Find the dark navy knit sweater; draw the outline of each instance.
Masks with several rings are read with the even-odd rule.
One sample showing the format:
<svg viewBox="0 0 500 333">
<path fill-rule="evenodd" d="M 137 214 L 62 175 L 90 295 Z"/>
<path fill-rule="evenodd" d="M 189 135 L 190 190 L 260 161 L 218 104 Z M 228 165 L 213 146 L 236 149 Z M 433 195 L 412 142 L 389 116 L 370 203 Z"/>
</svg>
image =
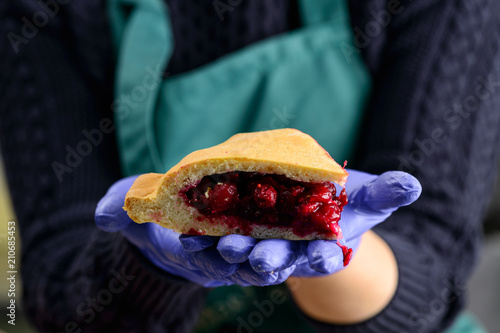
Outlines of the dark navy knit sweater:
<svg viewBox="0 0 500 333">
<path fill-rule="evenodd" d="M 93 219 L 95 205 L 110 185 L 121 177 L 114 131 L 103 125 L 103 119 L 111 119 L 114 62 L 104 0 L 19 0 L 0 2 L 0 142 L 22 239 L 22 272 L 25 309 L 35 327 L 44 332 L 188 332 L 197 320 L 206 292 L 204 288 L 163 273 L 148 262 L 119 234 L 106 233 L 96 229 Z M 400 279 L 396 294 L 386 309 L 368 321 L 352 326 L 329 325 L 311 321 L 321 332 L 442 332 L 462 309 L 466 294 L 464 285 L 475 264 L 480 245 L 481 221 L 490 197 L 498 153 L 500 114 L 499 0 L 389 0 L 351 0 L 349 4 L 357 43 L 373 77 L 374 90 L 367 109 L 367 117 L 355 160 L 350 163 L 351 167 L 374 173 L 400 169 L 416 175 L 423 187 L 422 196 L 415 204 L 400 210 L 375 229 L 390 245 L 397 257 Z M 295 6 L 284 0 L 245 1 L 225 12 L 223 22 L 210 1 L 169 1 L 176 47 L 169 69 L 174 74 L 189 70 L 248 44 L 300 25 Z M 54 171 L 56 163 L 67 166 L 62 174 Z M 383 15 L 396 7 L 392 14 Z"/>
</svg>

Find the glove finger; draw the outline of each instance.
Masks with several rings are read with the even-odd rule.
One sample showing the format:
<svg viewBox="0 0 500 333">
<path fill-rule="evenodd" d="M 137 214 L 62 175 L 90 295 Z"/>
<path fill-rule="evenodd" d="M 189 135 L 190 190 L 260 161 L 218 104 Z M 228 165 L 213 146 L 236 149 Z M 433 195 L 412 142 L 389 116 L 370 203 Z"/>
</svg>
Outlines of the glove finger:
<svg viewBox="0 0 500 333">
<path fill-rule="evenodd" d="M 270 273 L 259 273 L 254 270 L 248 262 L 244 262 L 246 263 L 241 264 L 237 271 L 232 275 L 225 279 L 228 280 L 232 283 L 237 284 L 243 286 L 247 286 L 251 285 L 256 286 L 265 286 L 275 284 L 278 278 L 279 274 L 278 272 Z"/>
<path fill-rule="evenodd" d="M 294 265 L 278 272 L 278 277 L 274 284 L 280 284 L 286 281 L 290 275 L 294 272 L 297 266 L 295 265 Z"/>
<path fill-rule="evenodd" d="M 345 169 L 349 174 L 348 179 L 346 183 L 345 188 L 349 196 L 353 192 L 367 183 L 375 180 L 379 176 L 372 174 L 352 169 Z M 336 185 L 338 194 L 342 188 L 340 185 Z"/>
<path fill-rule="evenodd" d="M 316 275 L 317 273 L 317 275 L 321 274 L 315 271 L 310 268 L 308 263 L 303 263 L 305 264 L 297 265 L 293 273 L 293 276 L 296 277 L 310 277 Z"/>
<path fill-rule="evenodd" d="M 318 272 L 310 268 L 308 263 L 305 264 L 299 265 L 298 265 L 294 271 L 293 274 L 294 277 L 319 277 L 327 275 L 328 274 Z"/>
<path fill-rule="evenodd" d="M 198 269 L 190 262 L 189 257 L 190 253 L 184 250 L 179 241 L 179 234 L 169 229 L 161 227 L 159 225 L 152 223 L 139 224 L 133 223 L 121 232 L 144 253 L 147 258 L 159 265 L 167 266 L 176 265 L 184 267 L 191 270 Z"/>
<path fill-rule="evenodd" d="M 415 201 L 420 195 L 422 190 L 421 186 L 417 179 L 411 175 L 407 173 L 399 171 L 390 171 L 384 173 L 373 180 L 358 188 L 349 194 L 349 201 L 352 208 L 357 209 L 384 214 L 390 213 L 400 207 L 408 205 Z"/>
<path fill-rule="evenodd" d="M 149 241 L 149 236 L 148 236 L 151 232 L 153 225 L 152 223 L 146 223 L 138 224 L 131 222 L 128 226 L 121 230 L 121 232 L 128 240 L 134 244 L 139 248 L 143 247 L 145 245 L 151 245 L 152 242 Z"/>
<path fill-rule="evenodd" d="M 137 177 L 138 176 L 131 176 L 121 180 L 112 185 L 104 196 L 98 203 L 95 212 L 95 222 L 98 228 L 105 231 L 114 232 L 121 230 L 127 227 L 132 221 L 123 209 L 126 194 Z"/>
<path fill-rule="evenodd" d="M 207 287 L 216 287 L 229 284 L 222 281 L 220 277 L 232 274 L 238 267 L 228 267 L 226 262 L 220 258 L 214 248 L 212 254 L 208 253 L 200 254 L 208 251 L 194 252 L 198 256 L 193 259 L 193 253 L 185 251 L 178 239 L 180 235 L 172 230 L 161 227 L 153 223 L 137 224 L 133 223 L 122 232 L 131 242 L 137 246 L 140 250 L 152 263 L 171 274 L 184 277 L 189 280 Z M 223 265 L 218 265 L 220 261 Z M 201 266 L 200 263 L 206 263 Z"/>
<path fill-rule="evenodd" d="M 236 285 L 244 287 L 253 286 L 253 284 L 245 280 L 241 277 L 241 275 L 237 270 L 234 274 L 224 278 L 219 281 L 219 282 L 224 284 L 225 285 Z M 240 267 L 238 270 L 242 269 Z"/>
<path fill-rule="evenodd" d="M 222 280 L 218 281 L 216 280 L 212 280 L 205 283 L 202 283 L 203 286 L 207 288 L 215 288 L 223 286 L 228 286 L 233 284 L 235 284 L 230 281 Z"/>
<path fill-rule="evenodd" d="M 254 248 L 249 256 L 249 262 L 255 271 L 261 273 L 270 273 L 282 270 L 291 266 L 299 259 L 302 252 L 304 243 L 280 239 L 267 239 L 259 242 Z"/>
<path fill-rule="evenodd" d="M 198 269 L 206 273 L 214 279 L 217 280 L 222 279 L 235 273 L 239 266 L 239 264 L 230 264 L 220 256 L 219 252 L 214 248 L 210 248 L 202 251 L 188 253 L 188 260 Z"/>
<path fill-rule="evenodd" d="M 206 287 L 217 287 L 222 286 L 228 284 L 224 282 L 219 280 L 215 280 L 204 272 L 191 267 L 185 266 L 187 260 L 183 261 L 181 264 L 172 262 L 166 262 L 162 260 L 158 260 L 158 256 L 154 253 L 149 253 L 148 250 L 150 249 L 146 249 L 143 253 L 147 257 L 152 259 L 151 261 L 157 266 L 169 273 L 175 276 L 179 276 L 184 278 L 195 283 L 202 285 Z"/>
<path fill-rule="evenodd" d="M 213 249 L 197 252 L 188 252 L 184 249 L 179 240 L 179 234 L 169 229 L 164 228 L 152 223 L 139 224 L 133 223 L 121 232 L 129 239 L 129 241 L 138 247 L 145 257 L 149 259 L 153 264 L 171 274 L 184 277 L 189 280 L 207 287 L 216 287 L 229 284 L 223 281 L 219 278 L 231 274 L 237 269 L 237 265 L 231 266 L 220 257 L 215 249 Z M 212 253 L 205 253 L 208 251 L 212 251 Z M 197 257 L 192 257 L 194 253 Z"/>
<path fill-rule="evenodd" d="M 189 252 L 195 252 L 203 250 L 210 247 L 216 243 L 218 237 L 210 236 L 196 236 L 184 235 L 180 235 L 179 240 L 185 250 Z"/>
<path fill-rule="evenodd" d="M 229 235 L 221 237 L 217 245 L 217 249 L 222 257 L 229 263 L 242 263 L 249 259 L 248 258 L 254 247 L 258 242 L 258 240 L 251 237 L 238 235 Z"/>
<path fill-rule="evenodd" d="M 326 274 L 331 274 L 339 270 L 343 267 L 343 255 L 342 251 L 335 241 L 316 240 L 310 242 L 307 249 L 307 252 L 309 260 L 309 267 L 315 271 Z"/>
</svg>

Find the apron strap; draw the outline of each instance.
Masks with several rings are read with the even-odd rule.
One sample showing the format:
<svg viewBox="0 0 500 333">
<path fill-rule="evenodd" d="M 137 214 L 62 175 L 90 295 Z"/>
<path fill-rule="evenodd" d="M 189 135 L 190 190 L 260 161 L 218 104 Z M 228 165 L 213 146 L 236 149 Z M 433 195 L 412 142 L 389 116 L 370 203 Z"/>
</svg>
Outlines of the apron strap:
<svg viewBox="0 0 500 333">
<path fill-rule="evenodd" d="M 152 0 L 110 0 L 108 10 L 111 20 L 112 30 L 117 47 L 117 62 L 114 109 L 119 149 L 121 153 L 122 169 L 127 176 L 137 169 L 135 164 L 139 163 L 144 167 L 144 162 L 148 161 L 147 167 L 150 171 L 163 169 L 161 161 L 157 157 L 150 153 L 150 148 L 156 144 L 153 132 L 144 130 L 151 127 L 158 94 L 160 90 L 164 70 L 173 48 L 173 38 L 170 30 L 167 10 L 162 1 Z"/>
</svg>

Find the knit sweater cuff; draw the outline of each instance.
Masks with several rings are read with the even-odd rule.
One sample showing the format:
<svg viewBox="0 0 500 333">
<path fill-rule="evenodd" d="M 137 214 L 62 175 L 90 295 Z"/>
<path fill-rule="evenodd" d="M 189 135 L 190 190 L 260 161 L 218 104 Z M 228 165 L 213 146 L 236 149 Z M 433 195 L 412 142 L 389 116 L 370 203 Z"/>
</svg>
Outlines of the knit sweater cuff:
<svg viewBox="0 0 500 333">
<path fill-rule="evenodd" d="M 382 230 L 375 231 L 385 240 L 394 252 L 397 262 L 399 274 L 399 280 L 395 294 L 387 307 L 374 317 L 356 325 L 330 325 L 308 318 L 313 325 L 321 332 L 362 332 L 366 333 L 373 332 L 432 332 L 436 326 L 440 326 L 439 322 L 431 322 L 440 320 L 439 316 L 427 316 L 429 308 L 433 306 L 432 291 L 428 288 L 434 281 L 436 273 L 433 258 L 425 251 L 413 243 L 409 244 L 406 239 Z M 439 300 L 439 294 L 433 298 Z"/>
<path fill-rule="evenodd" d="M 110 322 L 111 328 L 115 331 L 119 331 L 123 328 L 137 327 L 141 332 L 155 332 L 161 328 L 169 332 L 189 332 L 195 324 L 204 303 L 207 289 L 201 286 L 167 273 L 154 266 L 131 244 L 119 233 L 113 234 L 96 230 L 85 252 L 98 250 L 98 254 L 89 254 L 89 258 L 99 258 L 95 264 L 82 265 L 78 278 L 87 284 L 87 292 L 81 289 L 84 294 L 92 295 L 96 294 L 97 301 L 102 290 L 109 290 L 117 300 L 105 308 L 100 315 L 114 317 Z M 83 272 L 83 267 L 87 267 L 88 272 Z M 126 308 L 119 305 L 127 304 Z M 101 280 L 96 285 L 96 280 Z M 127 313 L 122 313 L 126 309 Z"/>
</svg>

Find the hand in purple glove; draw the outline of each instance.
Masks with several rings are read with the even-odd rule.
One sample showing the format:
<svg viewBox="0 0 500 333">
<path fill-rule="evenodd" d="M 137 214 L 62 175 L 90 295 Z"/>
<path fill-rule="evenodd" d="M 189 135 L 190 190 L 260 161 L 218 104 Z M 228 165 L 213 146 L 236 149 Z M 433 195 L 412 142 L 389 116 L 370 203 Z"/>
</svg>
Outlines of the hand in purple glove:
<svg viewBox="0 0 500 333">
<path fill-rule="evenodd" d="M 228 263 L 250 266 L 253 270 L 263 276 L 267 275 L 270 282 L 275 279 L 272 283 L 279 283 L 290 275 L 305 277 L 327 275 L 341 270 L 344 266 L 345 245 L 357 250 L 362 234 L 385 220 L 398 208 L 412 203 L 418 198 L 421 192 L 421 187 L 418 181 L 412 176 L 406 173 L 397 171 L 387 172 L 379 176 L 353 170 L 348 170 L 350 175 L 346 186 L 346 190 L 349 200 L 349 204 L 345 206 L 339 224 L 342 229 L 344 238 L 339 241 L 341 247 L 334 241 L 317 240 L 311 241 L 290 241 L 277 239 L 263 240 L 259 241 L 249 237 L 234 235 L 221 237 L 217 245 L 218 251 Z M 206 236 L 181 236 L 180 240 L 187 251 L 195 252 L 212 247 L 215 243 L 215 238 L 208 242 Z M 232 276 L 228 276 L 223 279 L 232 283 Z"/>
<path fill-rule="evenodd" d="M 339 224 L 342 230 L 343 238 L 337 242 L 352 248 L 355 252 L 358 247 L 363 234 L 385 220 L 400 207 L 408 205 L 415 201 L 421 194 L 421 185 L 412 175 L 398 171 L 390 171 L 378 176 L 354 170 L 347 170 L 349 174 L 346 190 L 348 196 L 349 204 L 344 207 Z M 334 241 L 315 240 L 310 242 L 307 248 L 307 254 L 308 262 L 298 266 L 292 275 L 301 277 L 316 276 L 333 273 L 340 270 L 344 267 L 345 249 L 334 245 Z"/>
<path fill-rule="evenodd" d="M 112 185 L 106 194 L 98 203 L 95 214 L 96 225 L 102 230 L 112 232 L 120 232 L 143 253 L 145 257 L 158 267 L 171 274 L 185 278 L 191 281 L 207 287 L 214 287 L 229 284 L 224 278 L 234 274 L 240 265 L 226 262 L 215 248 L 208 248 L 202 251 L 190 252 L 185 250 L 179 241 L 179 234 L 173 231 L 152 223 L 138 224 L 134 223 L 123 209 L 125 196 L 137 176 L 132 176 L 121 180 Z M 200 243 L 211 242 L 210 237 Z"/>
</svg>

